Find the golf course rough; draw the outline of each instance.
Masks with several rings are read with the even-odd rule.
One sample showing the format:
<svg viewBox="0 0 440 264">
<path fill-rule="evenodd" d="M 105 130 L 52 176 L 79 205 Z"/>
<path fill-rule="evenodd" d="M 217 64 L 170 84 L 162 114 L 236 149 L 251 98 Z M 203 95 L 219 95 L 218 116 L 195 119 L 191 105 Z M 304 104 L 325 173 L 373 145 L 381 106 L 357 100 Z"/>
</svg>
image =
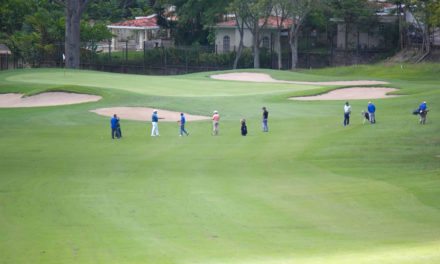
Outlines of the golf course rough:
<svg viewBox="0 0 440 264">
<path fill-rule="evenodd" d="M 366 109 L 369 99 L 349 101 L 352 107 L 351 125 L 343 128 L 343 101 L 288 101 L 291 96 L 313 95 L 341 87 L 282 83 L 257 83 L 211 80 L 212 72 L 169 77 L 125 75 L 87 71 L 67 71 L 52 69 L 21 70 L 0 72 L 0 93 L 34 94 L 54 90 L 98 95 L 103 98 L 96 102 L 62 106 L 0 109 L 2 134 L 0 138 L 0 263 L 152 263 L 157 264 L 222 263 L 440 263 L 440 179 L 439 146 L 440 116 L 436 112 L 440 107 L 440 66 L 436 64 L 421 64 L 402 67 L 385 65 L 348 67 L 296 72 L 245 69 L 245 72 L 265 73 L 277 80 L 312 82 L 366 80 L 383 81 L 400 90 L 393 93 L 405 96 L 386 99 L 375 99 L 377 124 L 362 124 L 361 111 Z M 211 121 L 187 122 L 188 137 L 180 137 L 177 122 L 159 123 L 161 137 L 150 137 L 151 123 L 121 119 L 122 140 L 111 140 L 109 117 L 98 116 L 89 110 L 120 106 L 154 108 L 206 116 L 217 110 L 221 116 L 219 137 L 211 136 Z M 412 112 L 423 101 L 427 101 L 429 112 L 426 125 L 420 125 Z M 269 110 L 269 133 L 261 133 L 262 106 Z M 240 118 L 246 118 L 249 133 L 245 138 L 240 135 Z"/>
</svg>

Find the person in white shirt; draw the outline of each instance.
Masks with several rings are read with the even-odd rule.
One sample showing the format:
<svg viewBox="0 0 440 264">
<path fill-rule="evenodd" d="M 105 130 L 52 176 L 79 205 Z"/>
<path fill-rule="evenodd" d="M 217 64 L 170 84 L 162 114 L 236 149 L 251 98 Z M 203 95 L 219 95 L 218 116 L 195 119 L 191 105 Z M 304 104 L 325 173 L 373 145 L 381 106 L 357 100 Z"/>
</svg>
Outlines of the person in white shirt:
<svg viewBox="0 0 440 264">
<path fill-rule="evenodd" d="M 158 115 L 157 110 L 154 110 L 152 116 L 152 129 L 151 134 L 152 138 L 154 136 L 159 136 L 158 122 L 159 118 Z"/>
<path fill-rule="evenodd" d="M 351 111 L 351 106 L 350 106 L 348 101 L 347 101 L 344 106 L 344 126 L 350 125 L 349 124 L 350 117 Z"/>
</svg>

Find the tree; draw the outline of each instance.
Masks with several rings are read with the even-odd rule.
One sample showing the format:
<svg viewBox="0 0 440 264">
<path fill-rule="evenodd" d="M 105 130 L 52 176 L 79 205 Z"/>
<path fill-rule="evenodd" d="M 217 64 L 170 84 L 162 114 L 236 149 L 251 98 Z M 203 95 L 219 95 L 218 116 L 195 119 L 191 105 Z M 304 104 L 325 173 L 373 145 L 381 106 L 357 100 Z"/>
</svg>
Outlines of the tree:
<svg viewBox="0 0 440 264">
<path fill-rule="evenodd" d="M 268 19 L 271 14 L 272 8 L 272 0 L 249 0 L 244 2 L 242 11 L 244 15 L 243 17 L 244 23 L 251 33 L 253 37 L 253 50 L 254 64 L 254 68 L 260 68 L 260 34 L 262 29 L 266 27 Z"/>
<path fill-rule="evenodd" d="M 11 35 L 15 32 L 21 29 L 24 22 L 26 16 L 32 13 L 32 2 L 25 0 L 11 0 L 7 1 L 0 1 L 0 34 L 4 35 L 5 38 Z"/>
<path fill-rule="evenodd" d="M 233 67 L 233 69 L 237 69 L 238 63 L 243 51 L 244 46 L 243 42 L 244 32 L 244 17 L 245 15 L 243 11 L 245 10 L 243 5 L 245 4 L 245 0 L 235 0 L 233 1 L 232 1 L 229 7 L 229 11 L 233 13 L 235 17 L 237 29 L 239 30 L 239 44 L 235 57 Z"/>
<path fill-rule="evenodd" d="M 291 52 L 291 69 L 295 69 L 297 67 L 298 59 L 298 44 L 299 34 L 305 19 L 310 11 L 312 10 L 313 0 L 289 0 L 288 11 L 287 9 L 288 16 L 294 20 L 289 32 L 289 41 Z"/>
<path fill-rule="evenodd" d="M 108 40 L 111 39 L 112 35 L 105 24 L 100 22 L 97 23 L 92 26 L 89 22 L 83 21 L 81 23 L 81 42 L 86 43 L 85 48 L 93 52 L 96 52 L 97 48 L 98 48 L 97 43 L 104 40 Z"/>
<path fill-rule="evenodd" d="M 162 17 L 158 22 L 163 26 L 174 29 L 176 43 L 179 44 L 189 45 L 197 43 L 203 45 L 209 44 L 208 43 L 209 28 L 222 18 L 230 1 L 226 0 L 206 1 L 195 0 L 156 0 L 154 4 L 156 12 Z M 169 7 L 174 5 L 175 9 L 175 14 L 178 19 L 175 21 L 168 21 L 162 16 L 166 15 L 164 11 L 165 7 Z"/>
<path fill-rule="evenodd" d="M 415 20 L 416 27 L 421 30 L 422 36 L 422 55 L 418 61 L 422 60 L 430 53 L 431 49 L 431 40 L 430 42 L 431 29 L 438 26 L 440 21 L 440 3 L 436 0 L 405 0 L 404 2 L 407 8 L 412 14 Z"/>
<path fill-rule="evenodd" d="M 440 1 L 435 1 L 431 3 L 430 4 L 430 9 L 432 13 L 430 21 L 429 21 L 432 27 L 439 27 L 440 25 Z"/>
<path fill-rule="evenodd" d="M 80 64 L 80 28 L 81 17 L 87 5 L 91 0 L 58 0 L 58 2 L 64 6 L 65 10 L 66 21 L 65 26 L 65 66 L 68 68 L 79 68 Z"/>
<path fill-rule="evenodd" d="M 273 7 L 273 12 L 276 16 L 277 30 L 278 46 L 277 44 L 278 62 L 278 69 L 282 69 L 282 58 L 281 39 L 281 33 L 285 26 L 284 24 L 285 22 L 288 18 L 289 17 L 288 10 L 292 9 L 290 0 L 274 0 Z"/>
</svg>

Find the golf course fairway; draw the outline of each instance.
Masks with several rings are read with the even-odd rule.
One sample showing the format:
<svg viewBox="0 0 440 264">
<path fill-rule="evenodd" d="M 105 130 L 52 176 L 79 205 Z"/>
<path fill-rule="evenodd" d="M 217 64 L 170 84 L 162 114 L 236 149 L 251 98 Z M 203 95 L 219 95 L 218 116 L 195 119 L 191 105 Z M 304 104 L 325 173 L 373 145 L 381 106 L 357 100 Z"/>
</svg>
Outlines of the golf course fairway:
<svg viewBox="0 0 440 264">
<path fill-rule="evenodd" d="M 376 124 L 363 123 L 361 111 L 366 109 L 369 100 L 352 100 L 351 125 L 342 126 L 344 101 L 294 101 L 290 97 L 320 94 L 341 87 L 276 83 L 257 83 L 217 80 L 208 77 L 214 72 L 174 76 L 148 76 L 54 69 L 26 69 L 0 72 L 0 93 L 20 93 L 30 96 L 45 92 L 70 92 L 102 96 L 100 101 L 69 105 L 22 108 L 0 108 L 0 263 L 87 263 L 198 264 L 395 263 L 440 263 L 440 64 L 398 65 L 377 65 L 297 71 L 245 70 L 265 73 L 278 80 L 311 81 L 375 80 L 389 82 L 386 87 L 397 88 L 396 97 L 372 100 L 376 106 Z M 160 137 L 151 137 L 151 120 L 139 121 L 121 120 L 123 139 L 111 140 L 110 119 L 89 111 L 107 107 L 147 107 L 207 116 L 217 110 L 221 116 L 219 136 L 211 136 L 211 120 L 188 122 L 186 126 L 189 136 L 179 137 L 177 122 L 159 122 Z M 412 112 L 424 100 L 430 109 L 425 126 L 420 124 Z M 261 132 L 261 109 L 264 105 L 269 110 L 269 133 Z M 240 135 L 240 118 L 246 118 L 249 134 L 245 138 Z"/>
</svg>

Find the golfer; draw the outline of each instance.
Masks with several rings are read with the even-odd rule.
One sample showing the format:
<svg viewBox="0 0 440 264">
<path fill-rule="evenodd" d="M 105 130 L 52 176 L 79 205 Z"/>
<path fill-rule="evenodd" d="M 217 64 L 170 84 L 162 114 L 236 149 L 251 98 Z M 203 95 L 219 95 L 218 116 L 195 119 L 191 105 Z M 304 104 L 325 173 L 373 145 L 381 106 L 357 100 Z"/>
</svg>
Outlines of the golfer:
<svg viewBox="0 0 440 264">
<path fill-rule="evenodd" d="M 218 113 L 218 111 L 214 111 L 213 114 L 212 118 L 213 122 L 213 135 L 218 135 L 219 133 L 219 123 L 220 117 Z"/>
<path fill-rule="evenodd" d="M 188 136 L 189 134 L 185 129 L 186 119 L 184 115 L 184 113 L 180 113 L 180 121 L 177 122 L 180 123 L 180 136 L 184 136 L 182 135 L 185 134 Z"/>
<path fill-rule="evenodd" d="M 351 110 L 351 106 L 350 106 L 348 101 L 347 101 L 344 106 L 344 126 L 345 126 L 349 125 Z"/>
<path fill-rule="evenodd" d="M 241 134 L 242 136 L 246 136 L 248 132 L 247 130 L 246 121 L 245 119 L 241 119 Z"/>
<path fill-rule="evenodd" d="M 158 122 L 159 118 L 158 115 L 157 110 L 154 110 L 152 116 L 152 129 L 151 134 L 152 138 L 154 136 L 159 136 Z"/>
<path fill-rule="evenodd" d="M 116 114 L 114 114 L 110 121 L 111 125 L 111 135 L 113 140 L 115 137 L 119 139 L 122 136 L 120 126 L 119 120 L 120 121 Z"/>
<path fill-rule="evenodd" d="M 262 124 L 263 132 L 268 132 L 268 116 L 269 112 L 267 111 L 266 107 L 262 107 L 263 113 L 262 120 Z"/>
<path fill-rule="evenodd" d="M 369 102 L 368 103 L 367 109 L 369 114 L 369 120 L 371 124 L 375 124 L 376 122 L 375 118 L 375 114 L 376 108 L 374 104 L 371 101 Z"/>
<path fill-rule="evenodd" d="M 419 106 L 418 110 L 420 117 L 419 123 L 421 124 L 425 124 L 426 122 L 426 118 L 428 110 L 426 101 L 423 101 Z"/>
</svg>

